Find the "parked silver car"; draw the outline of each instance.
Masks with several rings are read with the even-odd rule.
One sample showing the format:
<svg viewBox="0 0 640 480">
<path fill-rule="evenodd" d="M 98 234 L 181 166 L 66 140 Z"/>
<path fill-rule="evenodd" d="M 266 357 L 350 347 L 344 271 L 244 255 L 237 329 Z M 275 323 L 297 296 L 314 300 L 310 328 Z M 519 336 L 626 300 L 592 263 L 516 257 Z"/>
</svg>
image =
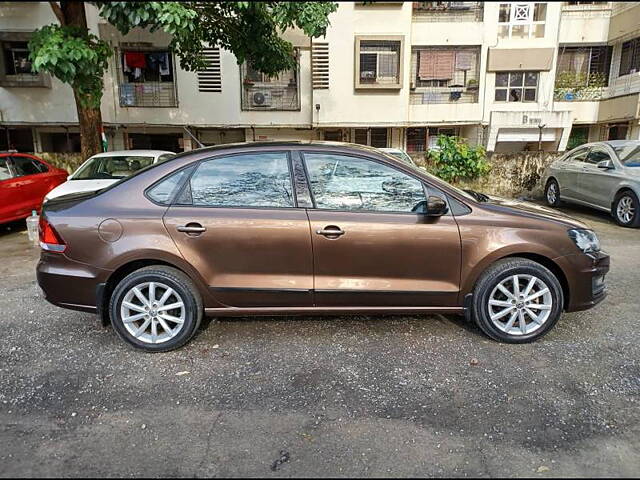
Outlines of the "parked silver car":
<svg viewBox="0 0 640 480">
<path fill-rule="evenodd" d="M 584 144 L 570 151 L 551 164 L 547 169 L 543 177 L 546 201 L 551 206 L 558 206 L 562 200 L 610 212 L 618 224 L 627 227 L 640 227 L 640 141 L 628 140 L 617 140 Z"/>
</svg>

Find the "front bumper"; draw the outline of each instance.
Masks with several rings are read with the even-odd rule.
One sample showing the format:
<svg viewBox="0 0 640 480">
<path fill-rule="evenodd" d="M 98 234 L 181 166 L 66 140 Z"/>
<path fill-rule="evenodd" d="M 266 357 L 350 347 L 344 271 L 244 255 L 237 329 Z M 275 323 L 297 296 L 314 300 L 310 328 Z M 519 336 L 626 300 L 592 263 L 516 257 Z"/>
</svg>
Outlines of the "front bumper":
<svg viewBox="0 0 640 480">
<path fill-rule="evenodd" d="M 569 298 L 565 308 L 567 312 L 579 311 L 588 309 L 593 307 L 606 298 L 607 292 L 607 287 L 605 281 L 605 277 L 609 270 L 610 266 L 610 259 L 609 255 L 603 252 L 588 254 L 577 253 L 558 258 L 553 260 L 562 268 L 567 280 L 569 292 Z"/>
<path fill-rule="evenodd" d="M 101 269 L 70 259 L 64 254 L 42 251 L 36 270 L 37 281 L 46 300 L 55 305 L 60 307 L 93 313 L 97 313 L 97 297 L 96 293 L 98 285 L 105 282 L 111 272 Z"/>
</svg>

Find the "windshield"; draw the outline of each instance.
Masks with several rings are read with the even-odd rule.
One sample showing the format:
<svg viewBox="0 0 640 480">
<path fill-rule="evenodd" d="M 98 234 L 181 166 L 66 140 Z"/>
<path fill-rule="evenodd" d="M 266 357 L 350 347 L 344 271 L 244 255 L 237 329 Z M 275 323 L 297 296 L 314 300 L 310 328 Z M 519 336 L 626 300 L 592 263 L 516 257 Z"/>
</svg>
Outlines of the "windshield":
<svg viewBox="0 0 640 480">
<path fill-rule="evenodd" d="M 118 180 L 130 176 L 135 172 L 154 163 L 154 157 L 148 156 L 98 156 L 92 158 L 86 163 L 72 176 L 71 180 L 84 180 L 111 179 Z"/>
<path fill-rule="evenodd" d="M 640 167 L 640 143 L 630 143 L 622 146 L 614 147 L 615 152 L 623 165 L 629 167 Z"/>
</svg>

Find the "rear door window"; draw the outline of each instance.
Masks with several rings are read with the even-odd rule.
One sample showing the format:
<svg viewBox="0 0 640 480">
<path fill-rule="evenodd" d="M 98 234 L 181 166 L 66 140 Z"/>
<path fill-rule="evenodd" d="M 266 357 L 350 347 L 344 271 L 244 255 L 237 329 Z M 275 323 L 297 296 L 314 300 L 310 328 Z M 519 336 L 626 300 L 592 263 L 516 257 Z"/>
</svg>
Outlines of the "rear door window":
<svg viewBox="0 0 640 480">
<path fill-rule="evenodd" d="M 588 148 L 583 148 L 572 154 L 566 160 L 578 162 L 583 162 L 585 161 L 588 154 L 589 150 Z"/>
<path fill-rule="evenodd" d="M 41 162 L 37 160 L 26 157 L 12 157 L 12 159 L 17 176 L 22 176 L 33 175 L 47 172 L 48 168 Z"/>
<path fill-rule="evenodd" d="M 258 207 L 282 208 L 295 207 L 288 155 L 285 151 L 241 154 L 204 161 L 199 165 L 190 180 L 189 188 L 193 206 L 220 207 L 243 207 L 247 208 Z"/>
</svg>

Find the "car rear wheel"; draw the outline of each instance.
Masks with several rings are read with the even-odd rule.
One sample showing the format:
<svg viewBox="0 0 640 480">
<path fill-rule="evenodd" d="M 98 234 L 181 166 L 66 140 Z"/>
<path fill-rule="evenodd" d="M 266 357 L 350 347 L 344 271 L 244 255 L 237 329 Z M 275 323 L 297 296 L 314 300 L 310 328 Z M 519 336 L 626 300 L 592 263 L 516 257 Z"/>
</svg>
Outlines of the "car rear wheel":
<svg viewBox="0 0 640 480">
<path fill-rule="evenodd" d="M 545 190 L 545 198 L 548 205 L 553 207 L 557 207 L 561 204 L 560 197 L 560 191 L 558 183 L 555 179 L 550 179 L 547 183 Z"/>
<path fill-rule="evenodd" d="M 490 337 L 496 340 L 509 343 L 526 343 L 534 341 L 546 334 L 555 324 L 561 315 L 564 300 L 561 286 L 555 275 L 548 269 L 539 263 L 523 258 L 508 258 L 495 263 L 482 274 L 474 289 L 473 306 L 473 318 L 481 330 Z"/>
<path fill-rule="evenodd" d="M 166 352 L 180 347 L 189 341 L 195 334 L 201 321 L 203 313 L 202 301 L 196 288 L 185 274 L 174 268 L 163 266 L 150 266 L 138 270 L 128 275 L 118 283 L 111 297 L 109 306 L 110 316 L 114 329 L 123 340 L 133 347 L 150 352 Z"/>
<path fill-rule="evenodd" d="M 627 227 L 640 227 L 640 207 L 638 198 L 633 191 L 624 191 L 617 194 L 614 201 L 612 211 L 613 216 L 619 225 Z"/>
</svg>

